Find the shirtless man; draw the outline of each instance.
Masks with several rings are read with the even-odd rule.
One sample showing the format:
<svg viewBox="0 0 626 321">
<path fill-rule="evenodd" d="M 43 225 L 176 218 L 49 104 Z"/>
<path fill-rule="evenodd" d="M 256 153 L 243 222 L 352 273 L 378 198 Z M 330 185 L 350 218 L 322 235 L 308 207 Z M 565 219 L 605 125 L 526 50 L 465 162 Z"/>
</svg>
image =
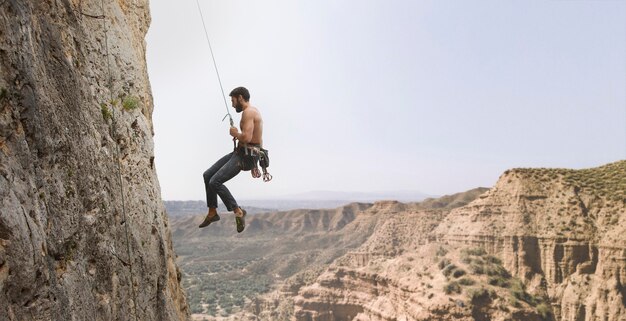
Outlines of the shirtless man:
<svg viewBox="0 0 626 321">
<path fill-rule="evenodd" d="M 240 124 L 241 132 L 235 127 L 230 127 L 230 135 L 239 142 L 236 150 L 226 155 L 219 160 L 207 170 L 203 174 L 207 199 L 208 213 L 204 221 L 200 224 L 200 228 L 206 227 L 211 223 L 221 219 L 217 213 L 217 197 L 218 195 L 225 205 L 228 211 L 234 211 L 237 230 L 239 234 L 245 229 L 245 219 L 246 211 L 240 208 L 227 187 L 222 184 L 236 176 L 242 170 L 249 170 L 252 168 L 243 168 L 250 164 L 250 159 L 248 159 L 253 152 L 250 148 L 260 148 L 262 145 L 263 122 L 258 109 L 249 103 L 250 94 L 246 88 L 239 87 L 232 90 L 230 94 L 232 106 L 239 113 L 243 113 Z M 253 168 L 253 176 L 258 173 L 258 169 Z"/>
</svg>

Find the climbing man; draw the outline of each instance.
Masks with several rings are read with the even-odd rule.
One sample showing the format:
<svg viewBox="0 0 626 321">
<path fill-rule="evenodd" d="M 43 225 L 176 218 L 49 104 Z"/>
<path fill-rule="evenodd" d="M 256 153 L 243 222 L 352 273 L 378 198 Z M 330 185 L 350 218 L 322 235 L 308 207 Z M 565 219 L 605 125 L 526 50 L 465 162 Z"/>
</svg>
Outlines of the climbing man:
<svg viewBox="0 0 626 321">
<path fill-rule="evenodd" d="M 253 177 L 261 177 L 256 165 L 262 145 L 263 122 L 260 113 L 256 107 L 252 106 L 249 102 L 250 95 L 248 90 L 243 87 L 237 87 L 229 94 L 231 102 L 237 113 L 242 113 L 240 124 L 241 132 L 234 126 L 230 126 L 230 134 L 238 143 L 234 151 L 221 158 L 203 174 L 208 208 L 208 214 L 198 228 L 203 228 L 214 222 L 220 220 L 217 210 L 217 198 L 218 194 L 228 211 L 234 211 L 237 233 L 244 231 L 246 211 L 240 207 L 224 183 L 237 175 L 242 170 L 252 170 Z"/>
</svg>

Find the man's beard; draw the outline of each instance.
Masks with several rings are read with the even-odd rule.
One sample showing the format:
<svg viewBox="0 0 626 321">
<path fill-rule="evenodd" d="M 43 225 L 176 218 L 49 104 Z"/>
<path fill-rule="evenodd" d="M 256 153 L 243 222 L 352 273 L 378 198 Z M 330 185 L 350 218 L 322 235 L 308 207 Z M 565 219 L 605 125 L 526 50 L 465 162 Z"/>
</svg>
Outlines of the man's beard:
<svg viewBox="0 0 626 321">
<path fill-rule="evenodd" d="M 237 113 L 241 113 L 243 109 L 242 108 L 241 106 L 237 105 L 235 108 L 235 109 Z"/>
</svg>

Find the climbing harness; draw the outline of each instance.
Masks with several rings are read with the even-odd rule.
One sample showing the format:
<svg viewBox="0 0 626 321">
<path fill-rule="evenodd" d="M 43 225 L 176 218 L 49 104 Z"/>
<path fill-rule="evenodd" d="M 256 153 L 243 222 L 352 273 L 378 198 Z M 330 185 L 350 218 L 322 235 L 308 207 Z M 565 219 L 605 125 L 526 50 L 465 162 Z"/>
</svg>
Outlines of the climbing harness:
<svg viewBox="0 0 626 321">
<path fill-rule="evenodd" d="M 240 146 L 234 151 L 239 154 L 242 159 L 239 164 L 241 169 L 245 171 L 252 170 L 252 176 L 255 178 L 263 177 L 263 181 L 267 182 L 271 181 L 273 177 L 267 170 L 269 166 L 269 151 L 256 144 L 240 144 Z M 260 164 L 263 173 L 262 175 L 258 168 Z"/>
</svg>

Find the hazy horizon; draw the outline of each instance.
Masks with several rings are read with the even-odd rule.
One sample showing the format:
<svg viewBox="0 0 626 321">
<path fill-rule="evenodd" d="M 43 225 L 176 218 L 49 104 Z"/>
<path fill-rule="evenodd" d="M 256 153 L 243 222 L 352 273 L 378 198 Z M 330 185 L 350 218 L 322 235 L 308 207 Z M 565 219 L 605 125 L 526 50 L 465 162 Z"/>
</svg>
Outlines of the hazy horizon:
<svg viewBox="0 0 626 321">
<path fill-rule="evenodd" d="M 358 192 L 406 190 L 435 195 L 453 194 L 481 186 L 490 188 L 505 170 L 517 167 L 591 168 L 626 158 L 626 1 L 340 1 L 200 1 L 226 94 L 234 87 L 243 85 L 251 90 L 251 103 L 259 108 L 264 118 L 265 147 L 270 150 L 272 183 L 253 180 L 246 171 L 226 184 L 237 199 L 271 198 L 319 190 Z M 155 162 L 163 199 L 204 200 L 203 171 L 232 149 L 227 122 L 221 121 L 226 111 L 195 1 L 176 2 L 151 1 L 152 23 L 146 40 L 148 67 L 154 99 Z M 237 124 L 240 116 L 231 110 Z"/>
<path fill-rule="evenodd" d="M 244 201 L 261 201 L 276 200 L 313 201 L 317 200 L 322 201 L 340 201 L 363 200 L 380 200 L 380 197 L 387 198 L 391 198 L 395 197 L 399 200 L 404 200 L 408 199 L 415 200 L 433 197 L 439 197 L 444 195 L 436 195 L 423 193 L 419 191 L 374 191 L 370 192 L 350 191 L 316 190 L 311 191 L 306 191 L 298 193 L 278 195 L 265 197 L 251 198 L 240 198 Z M 204 197 L 197 199 L 163 199 L 167 201 L 204 201 Z"/>
</svg>

